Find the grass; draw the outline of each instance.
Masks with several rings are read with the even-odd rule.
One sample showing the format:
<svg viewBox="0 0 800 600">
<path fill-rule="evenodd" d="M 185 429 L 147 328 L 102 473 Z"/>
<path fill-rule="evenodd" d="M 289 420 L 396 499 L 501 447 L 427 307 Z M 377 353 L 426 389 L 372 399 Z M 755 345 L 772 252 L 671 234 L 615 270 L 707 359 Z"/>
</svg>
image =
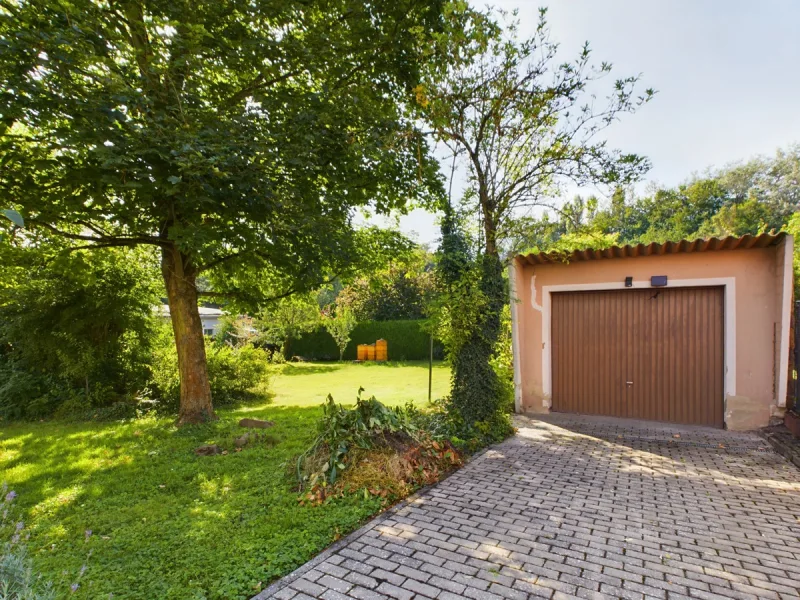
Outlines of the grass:
<svg viewBox="0 0 800 600">
<path fill-rule="evenodd" d="M 327 394 L 331 393 L 336 401 L 343 404 L 354 404 L 359 385 L 364 388 L 366 397 L 374 395 L 384 404 L 392 406 L 405 404 L 409 400 L 419 403 L 427 402 L 428 378 L 428 363 L 421 361 L 387 363 L 287 363 L 280 369 L 272 387 L 275 394 L 274 404 L 286 406 L 318 406 L 324 402 Z M 437 398 L 447 395 L 449 388 L 449 370 L 443 363 L 434 363 L 432 397 Z"/>
<path fill-rule="evenodd" d="M 300 506 L 286 464 L 312 441 L 320 403 L 330 391 L 339 402 L 352 403 L 359 385 L 390 405 L 427 398 L 427 365 L 411 363 L 399 365 L 293 364 L 280 367 L 272 385 L 275 395 L 273 403 L 221 411 L 218 423 L 176 430 L 169 419 L 146 419 L 125 423 L 66 423 L 4 424 L 0 437 L 0 476 L 17 494 L 31 538 L 27 543 L 38 573 L 57 584 L 65 598 L 179 598 L 186 599 L 249 598 L 273 580 L 301 565 L 340 536 L 356 528 L 380 508 L 380 500 L 359 495 L 336 499 L 321 506 Z M 270 438 L 235 453 L 233 439 L 243 431 L 235 423 L 243 416 L 272 419 L 276 426 L 266 431 Z M 225 456 L 197 457 L 191 451 L 204 443 L 216 443 L 229 451 Z M 434 370 L 434 396 L 447 391 L 448 369 L 438 364 Z M 80 587 L 71 595 L 68 587 L 77 581 Z"/>
</svg>

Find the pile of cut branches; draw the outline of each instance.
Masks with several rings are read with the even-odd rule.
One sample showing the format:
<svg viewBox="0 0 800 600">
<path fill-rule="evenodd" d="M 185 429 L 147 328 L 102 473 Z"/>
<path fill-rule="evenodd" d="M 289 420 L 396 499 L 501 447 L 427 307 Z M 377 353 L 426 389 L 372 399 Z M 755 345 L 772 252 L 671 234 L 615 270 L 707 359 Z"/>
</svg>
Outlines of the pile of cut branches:
<svg viewBox="0 0 800 600">
<path fill-rule="evenodd" d="M 373 397 L 364 400 L 361 387 L 358 394 L 356 406 L 350 409 L 335 403 L 331 395 L 327 397 L 317 436 L 311 446 L 297 460 L 296 473 L 302 494 L 299 502 L 320 503 L 331 497 L 351 493 L 363 493 L 365 497 L 373 496 L 380 497 L 387 504 L 405 496 L 421 486 L 436 482 L 443 475 L 462 464 L 461 454 L 448 441 L 434 439 L 415 423 L 418 412 L 412 406 L 388 408 Z"/>
</svg>

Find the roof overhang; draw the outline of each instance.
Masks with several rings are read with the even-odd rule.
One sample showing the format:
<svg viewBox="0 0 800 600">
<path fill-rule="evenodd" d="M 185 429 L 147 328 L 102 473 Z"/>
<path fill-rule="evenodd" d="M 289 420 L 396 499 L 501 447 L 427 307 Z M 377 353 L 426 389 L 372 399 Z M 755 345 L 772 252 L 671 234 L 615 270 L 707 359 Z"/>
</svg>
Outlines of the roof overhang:
<svg viewBox="0 0 800 600">
<path fill-rule="evenodd" d="M 574 262 L 618 258 L 628 258 L 674 254 L 736 250 L 758 248 L 764 248 L 778 245 L 787 235 L 783 232 L 775 234 L 765 233 L 757 236 L 747 235 L 739 237 L 711 238 L 707 239 L 685 240 L 673 242 L 615 246 L 600 250 L 588 249 L 569 252 L 558 252 L 519 254 L 514 258 L 523 264 L 535 265 L 548 264 L 560 264 Z"/>
</svg>

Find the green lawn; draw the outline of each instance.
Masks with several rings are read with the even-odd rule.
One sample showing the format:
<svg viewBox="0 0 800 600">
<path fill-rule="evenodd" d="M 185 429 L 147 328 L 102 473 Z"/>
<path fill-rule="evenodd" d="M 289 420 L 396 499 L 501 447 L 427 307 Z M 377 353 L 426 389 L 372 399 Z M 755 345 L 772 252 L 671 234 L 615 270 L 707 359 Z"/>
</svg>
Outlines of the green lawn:
<svg viewBox="0 0 800 600">
<path fill-rule="evenodd" d="M 330 392 L 338 403 L 354 404 L 359 385 L 365 389 L 364 396 L 374 395 L 386 405 L 401 405 L 410 400 L 426 403 L 428 386 L 428 362 L 410 361 L 399 363 L 288 363 L 281 368 L 272 386 L 275 393 L 274 404 L 289 406 L 319 406 L 323 401 Z M 449 393 L 449 370 L 442 363 L 434 363 L 432 398 L 437 398 Z"/>
<path fill-rule="evenodd" d="M 39 423 L 33 424 L 3 424 L 0 434 L 0 478 L 16 491 L 30 537 L 28 545 L 38 571 L 72 598 L 101 598 L 248 598 L 274 579 L 302 564 L 338 537 L 356 528 L 379 509 L 379 501 L 362 497 L 338 499 L 319 507 L 299 506 L 288 472 L 290 459 L 303 450 L 312 438 L 321 400 L 330 392 L 340 402 L 352 403 L 359 385 L 388 404 L 400 404 L 415 398 L 423 406 L 427 397 L 427 364 L 409 363 L 401 365 L 295 364 L 278 367 L 272 386 L 275 396 L 271 404 L 219 411 L 219 423 L 177 430 L 168 419 L 147 419 L 130 423 L 92 424 Z M 274 420 L 275 427 L 267 431 L 272 439 L 234 453 L 233 438 L 242 432 L 235 424 L 243 415 Z M 434 397 L 447 392 L 449 373 L 446 366 L 434 366 Z M 196 457 L 191 450 L 204 443 L 216 443 L 231 451 L 227 455 Z M 81 584 L 75 594 L 68 594 L 70 583 Z"/>
</svg>

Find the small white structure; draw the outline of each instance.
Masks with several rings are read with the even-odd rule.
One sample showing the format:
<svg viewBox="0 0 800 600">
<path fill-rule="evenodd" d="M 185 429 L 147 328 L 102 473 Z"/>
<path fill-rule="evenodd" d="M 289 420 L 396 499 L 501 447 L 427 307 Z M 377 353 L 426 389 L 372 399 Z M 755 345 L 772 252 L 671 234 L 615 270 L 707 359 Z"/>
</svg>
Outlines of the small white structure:
<svg viewBox="0 0 800 600">
<path fill-rule="evenodd" d="M 198 310 L 202 324 L 204 336 L 213 336 L 217 334 L 221 325 L 221 319 L 226 313 L 220 309 L 200 306 Z M 154 308 L 157 314 L 166 320 L 170 320 L 170 311 L 168 305 L 164 304 Z"/>
</svg>

